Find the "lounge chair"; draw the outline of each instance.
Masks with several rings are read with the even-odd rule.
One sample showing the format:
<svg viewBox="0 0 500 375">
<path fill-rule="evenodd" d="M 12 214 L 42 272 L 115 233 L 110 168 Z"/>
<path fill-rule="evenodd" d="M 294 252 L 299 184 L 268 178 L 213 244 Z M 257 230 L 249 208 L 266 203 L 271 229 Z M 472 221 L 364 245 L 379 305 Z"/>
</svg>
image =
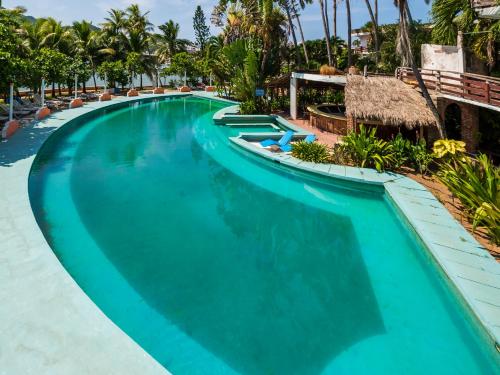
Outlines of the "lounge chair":
<svg viewBox="0 0 500 375">
<path fill-rule="evenodd" d="M 293 136 L 293 131 L 289 130 L 281 137 L 281 139 L 277 141 L 273 139 L 268 139 L 260 142 L 261 147 L 268 147 L 273 145 L 277 145 L 281 147 L 289 143 L 291 140 Z"/>
<path fill-rule="evenodd" d="M 18 118 L 24 116 L 28 115 L 28 114 L 32 113 L 31 111 L 27 110 L 20 110 L 14 109 L 13 112 L 14 117 Z M 8 115 L 9 113 L 9 108 L 8 106 L 4 104 L 0 104 L 0 113 L 5 113 L 3 114 Z"/>
<path fill-rule="evenodd" d="M 309 143 L 311 143 L 315 141 L 316 140 L 316 136 L 314 134 L 310 134 L 305 137 L 304 142 Z"/>
<path fill-rule="evenodd" d="M 37 109 L 30 106 L 30 107 L 24 105 L 19 103 L 17 100 L 14 100 L 14 110 L 21 111 L 29 111 L 29 113 L 33 113 L 36 112 Z"/>
<path fill-rule="evenodd" d="M 307 143 L 311 143 L 315 141 L 316 140 L 316 136 L 312 134 L 309 135 L 308 135 L 304 138 L 303 142 Z M 291 143 L 288 143 L 280 147 L 280 149 L 284 152 L 289 152 L 292 150 L 292 146 Z"/>
</svg>

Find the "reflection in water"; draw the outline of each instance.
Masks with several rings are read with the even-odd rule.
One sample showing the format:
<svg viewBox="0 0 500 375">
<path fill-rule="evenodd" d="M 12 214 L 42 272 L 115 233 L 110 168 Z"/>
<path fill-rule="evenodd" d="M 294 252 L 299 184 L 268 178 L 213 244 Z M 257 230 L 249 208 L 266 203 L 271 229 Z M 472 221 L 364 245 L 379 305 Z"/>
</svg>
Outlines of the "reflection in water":
<svg viewBox="0 0 500 375">
<path fill-rule="evenodd" d="M 349 219 L 310 207 L 265 191 L 239 178 L 210 159 L 196 143 L 190 130 L 191 122 L 207 109 L 202 106 L 185 120 L 175 122 L 166 127 L 158 124 L 146 126 L 148 113 L 136 112 L 131 125 L 122 127 L 96 127 L 81 144 L 77 154 L 78 164 L 73 166 L 73 195 L 84 224 L 108 258 L 146 302 L 200 344 L 235 369 L 244 373 L 319 373 L 335 355 L 356 341 L 381 332 L 383 325 Z M 97 160 L 88 157 L 89 153 L 108 155 L 110 151 L 121 150 L 120 157 Z M 184 118 L 183 103 L 180 117 L 178 105 L 170 109 L 169 118 Z M 112 145 L 101 141 L 108 139 L 107 130 L 117 135 Z M 82 181 L 82 171 L 91 168 L 97 172 Z M 136 147 L 133 153 L 128 152 L 128 144 L 137 138 Z M 147 159 L 137 167 L 129 157 Z"/>
</svg>

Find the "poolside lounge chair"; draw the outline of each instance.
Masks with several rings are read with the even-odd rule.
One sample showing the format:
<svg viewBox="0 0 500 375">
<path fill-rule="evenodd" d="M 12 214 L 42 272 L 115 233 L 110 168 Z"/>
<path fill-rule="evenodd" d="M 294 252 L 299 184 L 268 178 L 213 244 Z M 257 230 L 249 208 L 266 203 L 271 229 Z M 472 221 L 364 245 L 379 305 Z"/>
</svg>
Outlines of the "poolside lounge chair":
<svg viewBox="0 0 500 375">
<path fill-rule="evenodd" d="M 314 134 L 310 134 L 305 137 L 304 142 L 309 143 L 311 143 L 315 141 L 316 140 L 316 136 Z"/>
<path fill-rule="evenodd" d="M 29 114 L 32 113 L 30 110 L 22 110 L 14 109 L 13 114 L 16 118 L 24 116 Z M 9 108 L 8 106 L 4 104 L 0 104 L 0 113 L 7 115 L 9 114 Z"/>
<path fill-rule="evenodd" d="M 261 142 L 260 141 L 260 145 L 263 147 L 270 147 L 268 146 L 276 145 L 281 147 L 289 143 L 291 140 L 293 136 L 293 131 L 289 130 L 282 136 L 282 138 L 281 139 L 277 141 L 273 139 L 268 139 Z"/>
</svg>

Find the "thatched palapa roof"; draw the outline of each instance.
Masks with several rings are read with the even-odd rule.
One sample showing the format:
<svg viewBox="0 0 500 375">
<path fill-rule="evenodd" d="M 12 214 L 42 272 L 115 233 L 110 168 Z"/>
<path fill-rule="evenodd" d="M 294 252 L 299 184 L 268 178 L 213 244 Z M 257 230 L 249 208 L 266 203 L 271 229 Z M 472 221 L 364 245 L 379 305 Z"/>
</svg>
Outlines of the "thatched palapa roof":
<svg viewBox="0 0 500 375">
<path fill-rule="evenodd" d="M 355 117 L 360 123 L 364 120 L 371 121 L 380 121 L 383 125 L 403 126 L 410 129 L 422 126 L 431 126 L 436 124 L 435 119 L 431 111 L 427 106 L 425 100 L 417 90 L 395 78 L 389 77 L 365 77 L 357 75 L 349 75 L 347 79 L 345 90 L 345 97 L 346 115 Z"/>
</svg>

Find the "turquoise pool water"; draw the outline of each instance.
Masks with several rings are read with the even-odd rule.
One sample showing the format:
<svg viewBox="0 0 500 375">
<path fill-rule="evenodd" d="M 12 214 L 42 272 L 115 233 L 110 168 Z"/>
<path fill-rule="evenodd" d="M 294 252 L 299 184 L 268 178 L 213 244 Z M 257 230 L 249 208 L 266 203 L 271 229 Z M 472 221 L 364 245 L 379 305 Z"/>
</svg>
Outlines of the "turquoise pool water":
<svg viewBox="0 0 500 375">
<path fill-rule="evenodd" d="M 29 181 L 30 199 L 39 224 L 59 260 L 87 294 L 121 328 L 173 374 L 498 374 L 497 357 L 472 323 L 408 229 L 401 222 L 381 191 L 361 191 L 357 186 L 291 173 L 278 166 L 254 160 L 232 147 L 226 137 L 230 129 L 213 125 L 211 116 L 225 104 L 202 99 L 184 98 L 133 105 L 87 118 L 63 128 L 44 145 L 35 162 Z"/>
</svg>

